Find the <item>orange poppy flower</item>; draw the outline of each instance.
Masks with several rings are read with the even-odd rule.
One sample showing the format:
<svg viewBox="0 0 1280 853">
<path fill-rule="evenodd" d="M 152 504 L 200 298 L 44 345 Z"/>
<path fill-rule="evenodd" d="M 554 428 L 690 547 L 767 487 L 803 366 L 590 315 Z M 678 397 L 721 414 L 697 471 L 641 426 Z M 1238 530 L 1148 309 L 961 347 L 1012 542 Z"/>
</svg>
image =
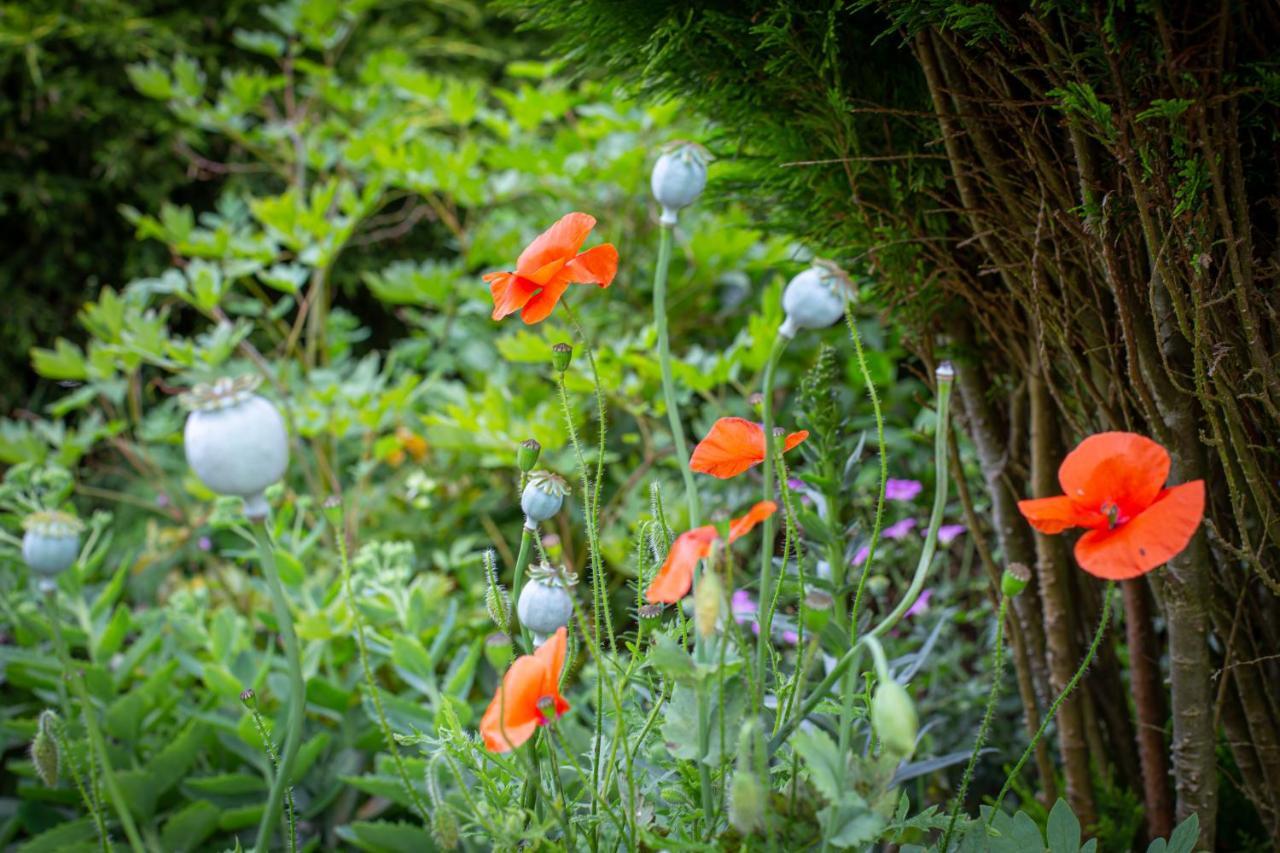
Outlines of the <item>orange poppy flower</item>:
<svg viewBox="0 0 1280 853">
<path fill-rule="evenodd" d="M 710 555 L 713 544 L 720 537 L 717 528 L 712 525 L 706 525 L 681 533 L 672 545 L 665 561 L 646 591 L 646 598 L 651 603 L 677 603 L 688 593 L 692 585 L 693 575 L 697 561 Z M 729 543 L 734 542 L 751 531 L 755 526 L 776 511 L 777 505 L 769 500 L 756 503 L 744 516 L 731 521 L 729 529 Z"/>
<path fill-rule="evenodd" d="M 1165 488 L 1171 464 L 1168 452 L 1156 442 L 1135 433 L 1107 432 L 1087 437 L 1062 462 L 1058 476 L 1065 495 L 1018 502 L 1020 511 L 1037 531 L 1052 535 L 1072 527 L 1088 528 L 1075 545 L 1075 557 L 1085 571 L 1110 581 L 1135 578 L 1168 561 L 1184 549 L 1204 517 L 1204 483 L 1200 480 Z"/>
<path fill-rule="evenodd" d="M 520 255 L 514 272 L 494 272 L 482 277 L 489 283 L 494 302 L 493 319 L 497 320 L 521 310 L 521 318 L 527 324 L 537 323 L 547 318 L 571 283 L 609 286 L 616 275 L 618 260 L 617 249 L 611 244 L 604 244 L 580 253 L 581 247 L 597 220 L 586 213 L 574 212 L 566 215 L 533 241 Z"/>
<path fill-rule="evenodd" d="M 571 708 L 559 691 L 559 681 L 566 653 L 567 635 L 565 627 L 561 628 L 531 655 L 520 656 L 508 669 L 481 721 L 480 731 L 489 751 L 504 753 L 519 747 L 533 735 L 538 726 L 547 725 Z"/>
<path fill-rule="evenodd" d="M 723 479 L 731 478 L 762 462 L 765 457 L 765 437 L 762 425 L 739 417 L 719 418 L 707 435 L 695 448 L 690 460 L 690 468 L 694 471 L 708 474 Z M 807 439 L 809 433 L 803 430 L 786 435 L 784 446 L 785 451 L 789 451 Z"/>
</svg>

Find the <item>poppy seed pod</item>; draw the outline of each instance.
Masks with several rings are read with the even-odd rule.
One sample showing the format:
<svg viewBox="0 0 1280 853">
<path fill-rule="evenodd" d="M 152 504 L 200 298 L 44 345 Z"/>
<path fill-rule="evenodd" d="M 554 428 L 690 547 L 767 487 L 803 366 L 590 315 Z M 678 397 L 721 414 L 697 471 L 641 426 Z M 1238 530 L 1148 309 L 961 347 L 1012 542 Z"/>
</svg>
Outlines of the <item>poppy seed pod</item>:
<svg viewBox="0 0 1280 853">
<path fill-rule="evenodd" d="M 668 145 L 655 164 L 651 177 L 651 187 L 654 197 L 662 207 L 660 223 L 668 227 L 676 224 L 678 211 L 694 202 L 700 195 L 705 187 L 707 178 L 707 165 L 711 157 L 704 147 L 691 142 L 679 142 Z"/>
<path fill-rule="evenodd" d="M 212 385 L 200 385 L 182 396 L 182 402 L 191 409 L 184 430 L 184 447 L 188 463 L 200 481 L 217 494 L 239 496 L 244 499 L 246 517 L 263 518 L 268 511 L 263 491 L 283 476 L 289 457 L 286 428 L 282 416 L 274 404 L 253 393 L 258 384 L 257 377 L 245 376 L 234 379 L 221 379 Z"/>
<path fill-rule="evenodd" d="M 1012 563 L 1003 571 L 1001 582 L 1001 589 L 1003 594 L 1008 597 L 1014 597 L 1020 594 L 1028 585 L 1031 579 L 1031 572 L 1025 564 L 1019 563 Z"/>
<path fill-rule="evenodd" d="M 518 448 L 517 453 L 517 463 L 521 472 L 527 473 L 532 470 L 538 459 L 541 449 L 540 443 L 535 439 L 531 438 L 521 443 Z"/>
<path fill-rule="evenodd" d="M 886 751 L 901 758 L 908 758 L 914 751 L 918 728 L 918 718 L 914 704 L 906 690 L 894 680 L 884 680 L 877 688 L 871 703 L 871 722 Z"/>
<path fill-rule="evenodd" d="M 552 361 L 554 369 L 559 373 L 564 373 L 568 368 L 571 362 L 573 353 L 572 345 L 562 342 L 552 345 Z"/>
<path fill-rule="evenodd" d="M 577 575 L 559 567 L 554 567 L 544 562 L 530 569 L 530 578 L 520 592 L 517 607 L 519 622 L 533 634 L 535 646 L 539 646 L 560 628 L 567 626 L 573 614 L 573 598 L 570 591 L 577 582 Z"/>
<path fill-rule="evenodd" d="M 549 520 L 557 514 L 562 507 L 564 499 L 570 490 L 562 477 L 546 471 L 535 471 L 530 475 L 521 497 L 521 507 L 526 516 L 525 526 L 531 530 L 535 530 L 537 524 Z"/>
<path fill-rule="evenodd" d="M 23 521 L 24 533 L 22 544 L 23 559 L 31 570 L 37 574 L 48 577 L 58 574 L 73 564 L 79 555 L 81 534 L 84 528 L 83 523 L 73 515 L 57 511 L 40 511 L 27 516 Z"/>
<path fill-rule="evenodd" d="M 852 284 L 846 273 L 834 264 L 823 260 L 816 260 L 811 267 L 792 278 L 785 289 L 783 296 L 783 306 L 786 316 L 778 333 L 790 339 L 801 329 L 822 329 L 836 323 L 844 313 L 846 296 L 852 289 Z"/>
</svg>

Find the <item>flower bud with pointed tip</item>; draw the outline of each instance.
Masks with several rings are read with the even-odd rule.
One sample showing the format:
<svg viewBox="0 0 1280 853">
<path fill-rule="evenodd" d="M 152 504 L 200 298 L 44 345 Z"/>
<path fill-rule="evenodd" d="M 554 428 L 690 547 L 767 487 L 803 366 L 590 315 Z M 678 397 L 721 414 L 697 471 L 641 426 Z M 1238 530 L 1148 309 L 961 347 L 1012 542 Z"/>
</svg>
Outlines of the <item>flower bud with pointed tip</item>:
<svg viewBox="0 0 1280 853">
<path fill-rule="evenodd" d="M 552 360 L 554 369 L 559 373 L 564 373 L 568 368 L 571 362 L 573 354 L 573 349 L 570 344 L 562 342 L 552 345 Z"/>
<path fill-rule="evenodd" d="M 539 458 L 541 447 L 540 443 L 535 439 L 530 438 L 519 445 L 517 453 L 517 463 L 521 472 L 526 473 L 531 471 Z"/>
<path fill-rule="evenodd" d="M 706 185 L 709 154 L 703 146 L 687 142 L 679 142 L 668 145 L 656 162 L 651 175 L 651 187 L 654 197 L 662 207 L 660 224 L 670 227 L 676 224 L 678 211 L 690 205 L 699 197 Z"/>
<path fill-rule="evenodd" d="M 41 511 L 30 514 L 23 519 L 24 535 L 22 541 L 22 553 L 24 561 L 33 572 L 48 579 L 60 573 L 72 565 L 79 556 L 81 534 L 84 529 L 83 523 L 73 515 L 58 511 Z"/>
<path fill-rule="evenodd" d="M 710 637 L 716 632 L 723 603 L 724 592 L 722 584 L 716 572 L 706 569 L 698 580 L 694 596 L 695 625 L 699 636 L 705 639 Z"/>
<path fill-rule="evenodd" d="M 569 491 L 567 483 L 558 475 L 545 471 L 535 471 L 529 477 L 521 497 L 521 507 L 526 517 L 525 526 L 531 530 L 535 530 L 537 524 L 551 519 L 561 510 L 565 497 Z"/>
<path fill-rule="evenodd" d="M 530 568 L 530 577 L 519 594 L 517 613 L 520 623 L 533 634 L 535 645 L 539 646 L 560 628 L 568 625 L 573 613 L 573 597 L 570 591 L 577 582 L 576 574 L 545 563 Z"/>
<path fill-rule="evenodd" d="M 36 733 L 30 748 L 30 755 L 37 774 L 45 786 L 51 788 L 56 786 L 59 776 L 60 754 L 54 727 L 58 724 L 58 717 L 53 711 L 46 709 L 39 715 Z"/>
<path fill-rule="evenodd" d="M 821 329 L 831 326 L 844 315 L 846 296 L 852 289 L 852 284 L 848 276 L 838 266 L 826 261 L 816 260 L 810 268 L 793 277 L 784 290 L 783 305 L 786 316 L 779 330 L 780 335 L 791 338 L 801 329 Z"/>
<path fill-rule="evenodd" d="M 763 784 L 757 775 L 754 763 L 763 746 L 758 721 L 749 717 L 740 727 L 734 773 L 730 785 L 729 822 L 740 834 L 749 835 L 764 828 L 767 800 Z"/>
<path fill-rule="evenodd" d="M 914 704 L 905 688 L 896 682 L 889 680 L 880 683 L 876 690 L 871 703 L 871 722 L 886 751 L 901 758 L 908 758 L 914 751 L 918 728 L 918 717 Z"/>
<path fill-rule="evenodd" d="M 1011 598 L 1020 594 L 1028 585 L 1031 579 L 1031 572 L 1025 564 L 1019 563 L 1012 563 L 1003 571 L 1001 582 L 1002 593 L 1006 596 Z"/>
</svg>

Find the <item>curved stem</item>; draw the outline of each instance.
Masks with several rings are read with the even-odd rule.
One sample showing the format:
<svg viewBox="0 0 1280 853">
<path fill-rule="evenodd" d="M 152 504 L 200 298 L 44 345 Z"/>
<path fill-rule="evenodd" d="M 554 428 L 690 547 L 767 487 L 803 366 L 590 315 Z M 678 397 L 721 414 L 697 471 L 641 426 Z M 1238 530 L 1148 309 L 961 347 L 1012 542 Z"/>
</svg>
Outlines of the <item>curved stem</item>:
<svg viewBox="0 0 1280 853">
<path fill-rule="evenodd" d="M 763 520 L 759 600 L 761 604 L 760 615 L 760 634 L 757 646 L 756 671 L 761 691 L 767 678 L 768 649 L 771 643 L 771 625 L 772 609 L 764 604 L 772 600 L 773 545 L 774 533 L 774 513 Z M 770 351 L 763 378 L 763 428 L 765 443 L 765 452 L 762 470 L 763 484 L 762 501 L 773 501 L 773 479 L 774 427 L 772 395 L 777 364 L 790 339 L 787 335 L 778 334 Z"/>
<path fill-rule="evenodd" d="M 517 611 L 517 606 L 525 572 L 531 559 L 533 542 L 536 531 L 531 530 L 527 522 L 522 531 L 521 543 L 513 575 L 512 600 L 510 623 L 508 630 L 513 639 L 518 622 Z M 527 629 L 519 623 L 519 631 L 527 652 L 531 654 L 533 650 L 532 639 Z"/>
<path fill-rule="evenodd" d="M 700 501 L 689 462 L 689 455 L 676 397 L 676 392 L 671 363 L 666 297 L 667 291 L 668 268 L 672 252 L 672 239 L 671 228 L 665 226 L 660 229 L 658 260 L 655 268 L 653 289 L 654 317 L 665 404 L 676 455 L 679 461 L 685 486 L 690 528 L 700 526 Z"/>
<path fill-rule="evenodd" d="M 990 813 L 992 817 L 999 810 L 1004 797 L 1032 754 L 1062 704 L 1073 691 L 1094 659 L 1108 624 L 1115 585 L 1115 581 L 1108 581 L 1104 596 L 1101 616 L 1091 644 L 1080 666 L 1051 705 L 1040 726 L 1007 778 L 994 802 Z"/>
<path fill-rule="evenodd" d="M 1003 633 L 1009 599 L 1007 595 L 1001 595 L 998 611 L 991 685 L 981 725 L 959 787 L 945 834 L 941 846 L 941 853 L 947 852 L 960 812 L 963 807 L 978 759 L 990 728 L 1002 684 L 1004 664 Z"/>
<path fill-rule="evenodd" d="M 429 822 L 431 813 L 410 779 L 387 718 L 369 660 L 363 618 L 358 609 L 350 578 L 350 563 L 344 526 L 340 524 L 333 527 L 338 546 L 341 566 L 343 590 L 356 627 L 356 640 L 365 686 L 375 710 L 376 716 L 386 747 L 391 755 L 402 786 L 417 812 L 425 822 Z"/>
<path fill-rule="evenodd" d="M 267 803 L 259 826 L 255 849 L 259 853 L 267 853 L 272 835 L 272 824 L 279 819 L 282 800 L 290 779 L 301 742 L 306 700 L 299 648 L 285 592 L 277 571 L 272 545 L 264 523 L 255 526 L 254 537 L 258 547 L 259 557 L 272 601 L 279 630 L 284 646 L 289 676 L 290 691 L 285 743 L 281 753 L 279 769 L 270 791 Z"/>
</svg>

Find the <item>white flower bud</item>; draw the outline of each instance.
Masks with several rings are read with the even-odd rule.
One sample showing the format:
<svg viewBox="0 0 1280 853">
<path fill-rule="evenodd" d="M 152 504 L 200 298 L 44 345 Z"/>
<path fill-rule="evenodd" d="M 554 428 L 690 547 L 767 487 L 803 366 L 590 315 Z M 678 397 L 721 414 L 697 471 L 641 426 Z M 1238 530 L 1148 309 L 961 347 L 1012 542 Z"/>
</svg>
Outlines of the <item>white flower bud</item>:
<svg viewBox="0 0 1280 853">
<path fill-rule="evenodd" d="M 705 148 L 694 143 L 683 142 L 670 145 L 658 159 L 651 174 L 651 187 L 654 197 L 662 207 L 661 224 L 670 227 L 676 223 L 679 210 L 692 204 L 701 194 L 706 184 L 708 162 L 710 157 Z"/>
<path fill-rule="evenodd" d="M 847 275 L 835 265 L 818 259 L 811 267 L 792 278 L 783 293 L 783 306 L 786 317 L 778 333 L 792 339 L 800 329 L 820 329 L 830 326 L 839 320 L 845 311 L 845 297 L 853 288 Z"/>
<path fill-rule="evenodd" d="M 555 516 L 562 507 L 564 499 L 569 490 L 563 478 L 546 471 L 537 471 L 530 475 L 521 497 L 521 507 L 526 516 L 526 527 L 533 531 L 537 524 L 548 520 Z"/>
<path fill-rule="evenodd" d="M 24 519 L 23 526 L 25 530 L 22 542 L 23 559 L 32 571 L 47 578 L 62 572 L 74 563 L 80 552 L 80 537 L 84 527 L 82 522 L 71 514 L 55 511 L 44 511 L 31 514 Z"/>
<path fill-rule="evenodd" d="M 568 625 L 573 613 L 573 597 L 570 591 L 577 581 L 576 575 L 561 568 L 553 567 L 546 563 L 530 568 L 530 578 L 520 592 L 517 607 L 519 622 L 533 634 L 535 645 L 539 646 L 560 628 Z"/>
<path fill-rule="evenodd" d="M 245 504 L 245 515 L 252 519 L 266 516 L 267 505 L 263 492 L 283 477 L 289 458 L 287 434 L 284 421 L 276 406 L 264 398 L 253 393 L 258 383 L 257 377 L 241 377 L 235 380 L 223 379 L 210 386 L 198 386 L 182 398 L 191 411 L 184 429 L 184 448 L 188 463 L 198 478 L 215 493 L 243 497 Z"/>
</svg>

